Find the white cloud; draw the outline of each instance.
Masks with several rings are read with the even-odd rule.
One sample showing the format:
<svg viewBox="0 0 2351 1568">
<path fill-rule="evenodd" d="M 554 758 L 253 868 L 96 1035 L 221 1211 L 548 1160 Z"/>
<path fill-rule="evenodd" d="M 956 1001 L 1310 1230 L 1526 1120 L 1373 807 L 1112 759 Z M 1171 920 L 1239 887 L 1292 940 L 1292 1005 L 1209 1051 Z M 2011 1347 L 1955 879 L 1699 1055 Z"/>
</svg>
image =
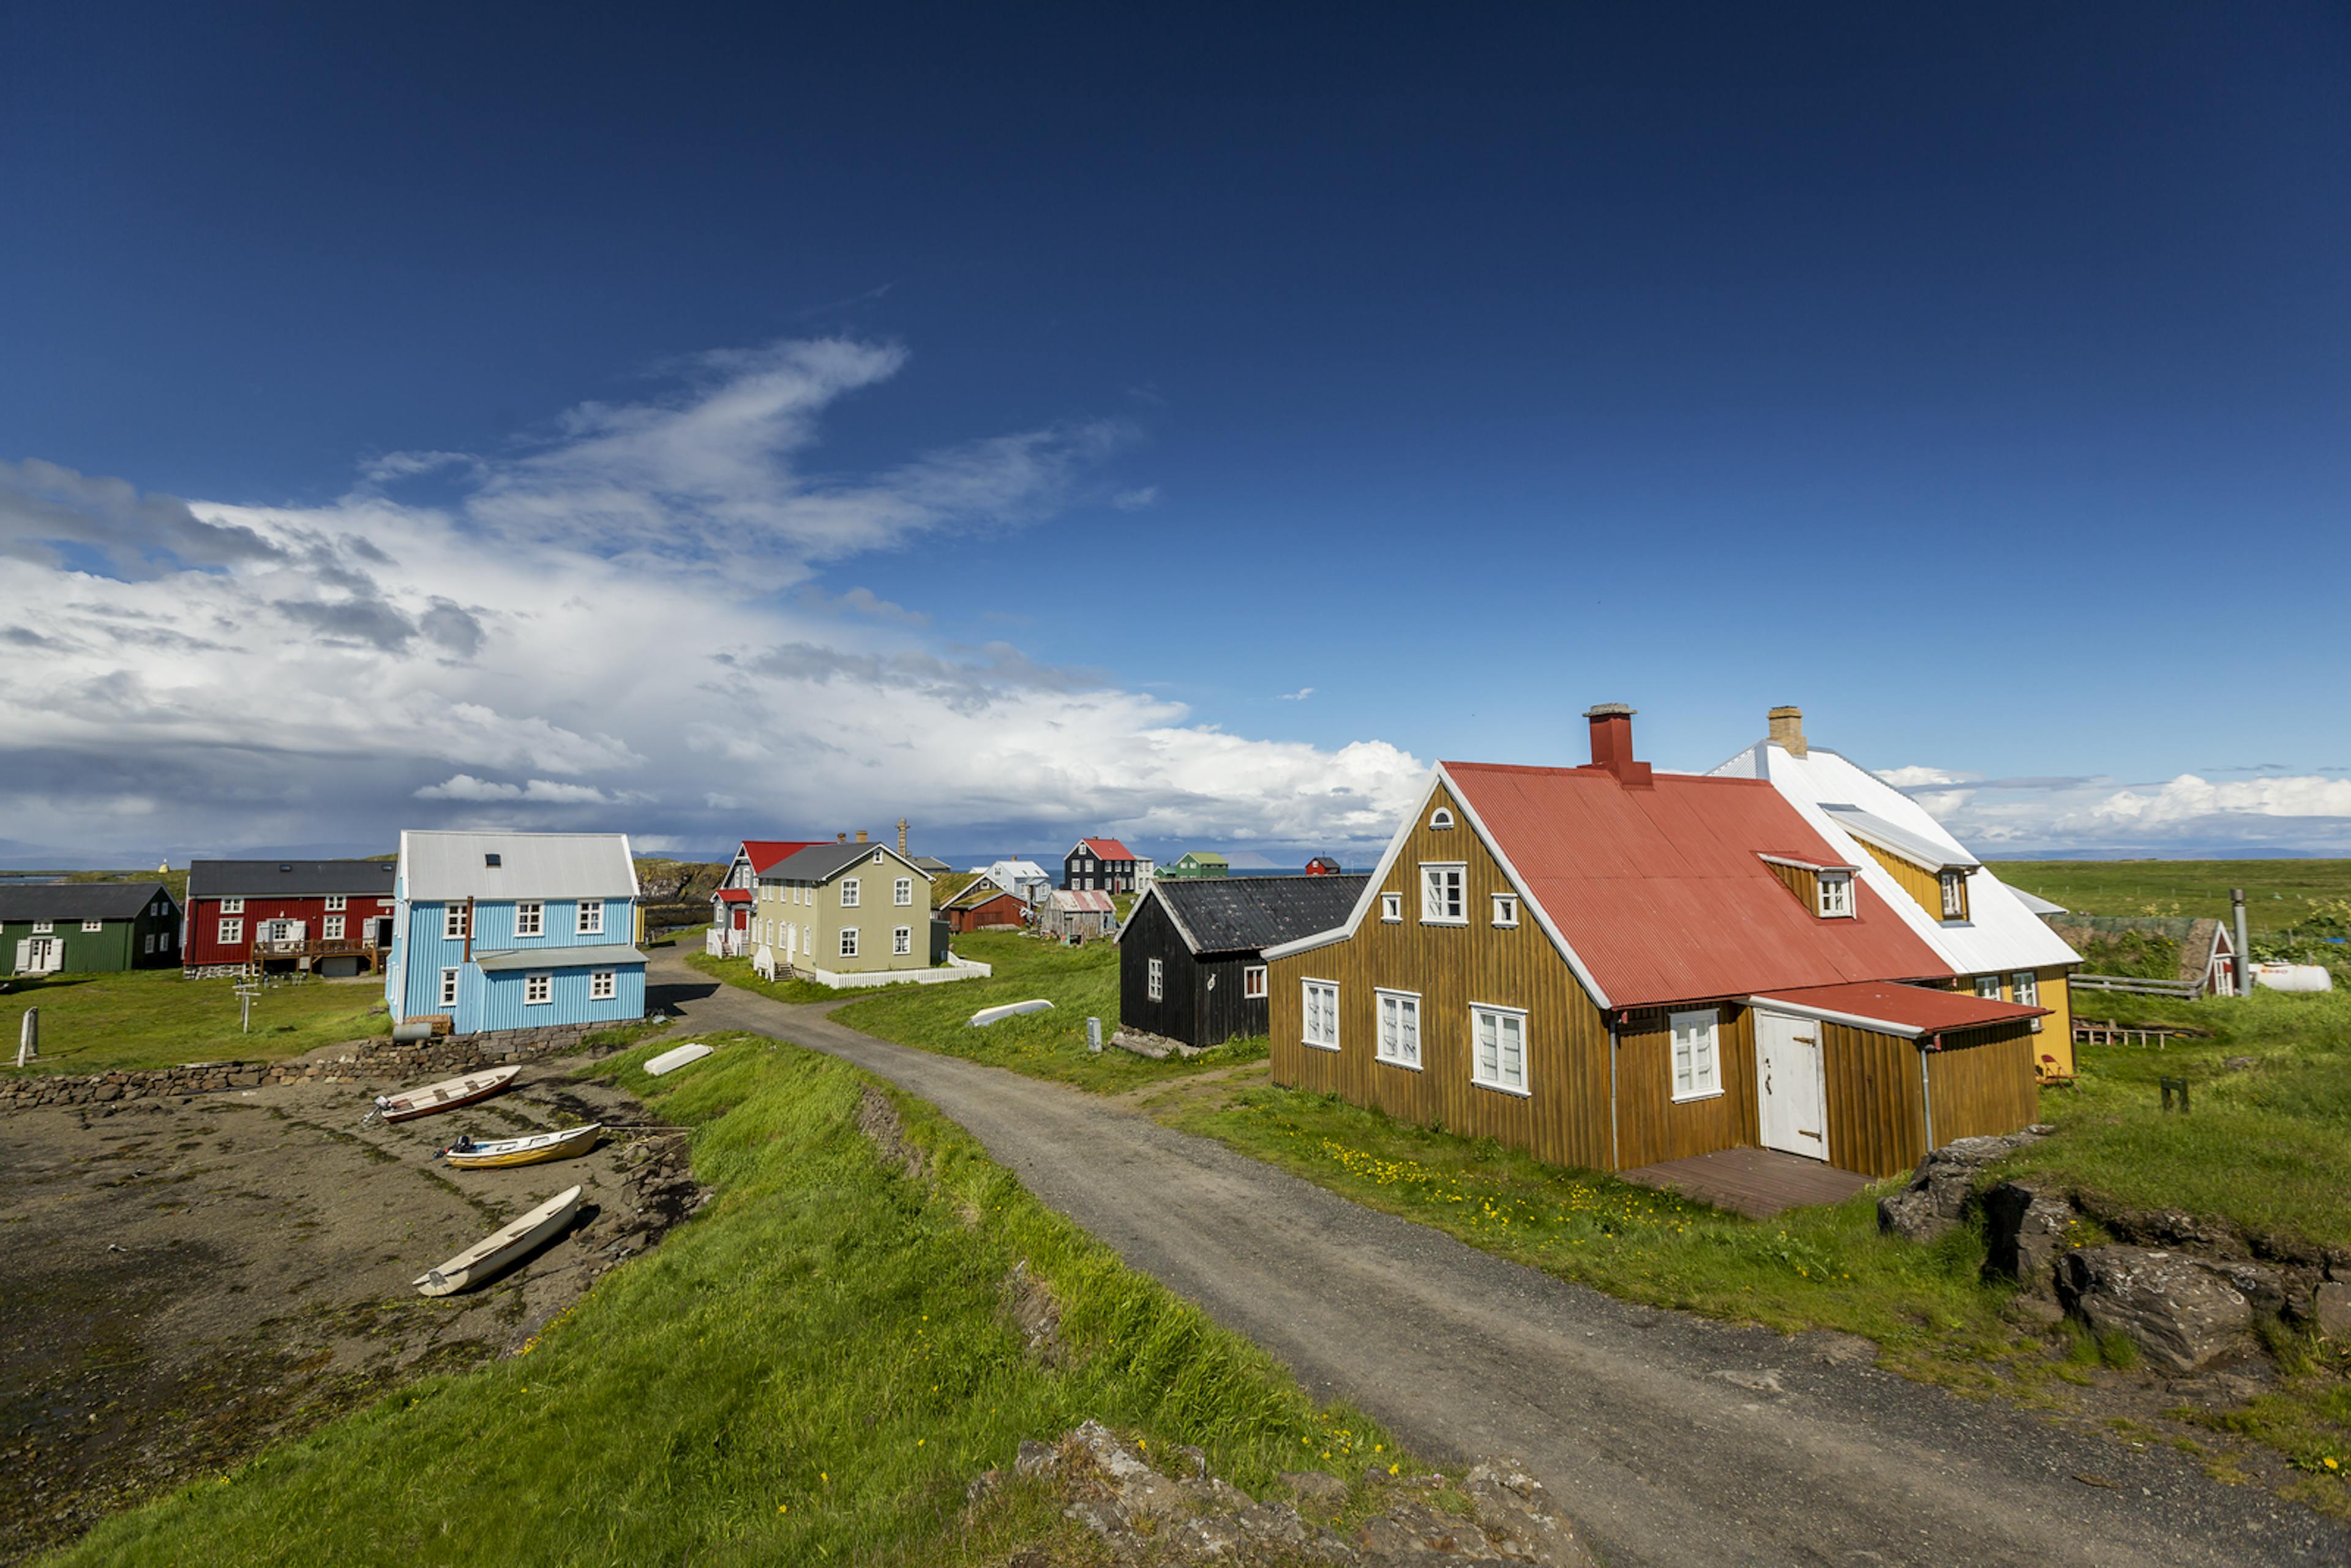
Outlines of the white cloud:
<svg viewBox="0 0 2351 1568">
<path fill-rule="evenodd" d="M 1145 509 L 1156 504 L 1160 497 L 1160 491 L 1156 486 L 1134 488 L 1120 492 L 1112 497 L 1112 505 L 1117 509 L 1123 511 L 1134 511 Z"/>
<path fill-rule="evenodd" d="M 1295 692 L 1279 695 L 1276 700 L 1286 701 L 1305 701 L 1313 695 L 1315 688 L 1305 685 Z"/>
<path fill-rule="evenodd" d="M 712 848 L 750 832 L 880 829 L 904 813 L 934 846 L 963 848 L 1067 828 L 1332 845 L 1384 840 L 1422 767 L 1378 741 L 1331 750 L 1231 737 L 1104 673 L 1045 664 L 1007 643 L 964 650 L 932 639 L 920 612 L 854 586 L 835 598 L 774 591 L 815 581 L 825 561 L 945 530 L 1007 527 L 1051 508 L 1120 444 L 1115 426 L 1072 426 L 972 441 L 862 476 L 810 469 L 824 410 L 899 371 L 902 350 L 831 340 L 696 360 L 676 395 L 574 410 L 554 438 L 518 455 L 390 454 L 350 497 L 314 508 L 179 502 L 36 463 L 0 471 L 0 761 L 10 779 L 10 840 L 80 847 L 135 862 L 253 844 L 389 843 L 400 828 L 447 821 L 623 828 Z M 429 470 L 443 485 L 438 505 L 406 504 L 388 487 Z"/>
<path fill-rule="evenodd" d="M 1909 791 L 1924 786 L 1960 784 L 1980 777 L 1937 768 L 1913 765 L 1876 771 L 1877 777 L 1897 789 Z"/>
<path fill-rule="evenodd" d="M 2316 852 L 2351 852 L 2351 779 L 2317 774 L 2277 775 L 2220 782 L 2186 772 L 2160 784 L 2122 785 L 2105 778 L 1991 778 L 1959 770 L 1916 767 L 1881 772 L 1979 852 L 2025 853 L 2039 850 L 2082 850 L 2116 853 L 2226 855 L 2238 850 L 2287 848 Z M 1946 781 L 1967 781 L 1960 788 L 1936 788 Z"/>
<path fill-rule="evenodd" d="M 2181 774 L 2147 794 L 2133 789 L 2118 790 L 2090 809 L 2091 817 L 2103 821 L 2144 825 L 2180 822 L 2218 814 L 2241 814 L 2265 818 L 2351 818 L 2351 779 L 2312 775 L 2273 777 L 2216 784 L 2192 774 Z"/>
</svg>

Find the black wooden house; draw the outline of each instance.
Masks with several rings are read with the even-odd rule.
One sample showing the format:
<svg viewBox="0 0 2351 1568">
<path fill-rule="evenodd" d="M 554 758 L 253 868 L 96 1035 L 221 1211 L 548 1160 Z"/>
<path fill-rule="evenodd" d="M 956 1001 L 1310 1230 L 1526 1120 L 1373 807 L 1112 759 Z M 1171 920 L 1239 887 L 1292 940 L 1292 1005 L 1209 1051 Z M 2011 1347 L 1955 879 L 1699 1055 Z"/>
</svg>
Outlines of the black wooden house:
<svg viewBox="0 0 2351 1568">
<path fill-rule="evenodd" d="M 1121 1030 L 1199 1050 L 1268 1030 L 1269 1018 L 1264 947 L 1342 926 L 1367 882 L 1364 874 L 1315 876 L 1235 877 L 1151 883 L 1121 929 Z"/>
</svg>

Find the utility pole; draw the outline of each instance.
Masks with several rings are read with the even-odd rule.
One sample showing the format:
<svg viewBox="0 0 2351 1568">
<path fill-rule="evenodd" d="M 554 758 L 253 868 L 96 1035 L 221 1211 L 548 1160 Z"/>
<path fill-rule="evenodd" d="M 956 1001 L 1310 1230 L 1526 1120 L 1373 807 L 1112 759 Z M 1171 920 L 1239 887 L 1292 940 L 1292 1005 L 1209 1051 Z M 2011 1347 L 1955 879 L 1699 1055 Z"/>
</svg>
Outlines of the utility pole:
<svg viewBox="0 0 2351 1568">
<path fill-rule="evenodd" d="M 2252 967 L 2248 931 L 2248 921 L 2244 889 L 2238 887 L 2231 890 L 2234 927 L 2236 977 L 2237 993 L 2241 997 L 2250 996 L 2252 990 Z"/>
</svg>

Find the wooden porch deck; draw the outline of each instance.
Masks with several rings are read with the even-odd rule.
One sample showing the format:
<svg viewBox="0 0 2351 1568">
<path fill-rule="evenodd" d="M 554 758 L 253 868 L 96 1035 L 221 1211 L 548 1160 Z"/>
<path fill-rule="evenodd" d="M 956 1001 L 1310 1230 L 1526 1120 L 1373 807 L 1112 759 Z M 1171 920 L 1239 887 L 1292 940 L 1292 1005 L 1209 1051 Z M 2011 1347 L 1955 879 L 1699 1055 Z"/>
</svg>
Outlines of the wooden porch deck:
<svg viewBox="0 0 2351 1568">
<path fill-rule="evenodd" d="M 1844 1201 L 1869 1185 L 1870 1178 L 1798 1155 L 1743 1146 L 1619 1172 L 1624 1180 L 1680 1193 L 1755 1218 L 1767 1218 L 1790 1207 Z"/>
</svg>

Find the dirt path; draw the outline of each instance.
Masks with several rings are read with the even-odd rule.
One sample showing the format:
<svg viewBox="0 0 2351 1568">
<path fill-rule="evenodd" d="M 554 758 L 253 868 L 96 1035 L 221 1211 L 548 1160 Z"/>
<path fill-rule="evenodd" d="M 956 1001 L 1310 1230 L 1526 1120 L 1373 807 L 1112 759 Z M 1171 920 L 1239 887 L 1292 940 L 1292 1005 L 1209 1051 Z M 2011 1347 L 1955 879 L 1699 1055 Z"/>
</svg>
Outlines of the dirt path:
<svg viewBox="0 0 2351 1568">
<path fill-rule="evenodd" d="M 2004 1405 L 1967 1400 L 1877 1371 L 1831 1335 L 1792 1338 L 1629 1305 L 1476 1250 L 1430 1229 L 1364 1208 L 1214 1144 L 1162 1127 L 1128 1106 L 975 1063 L 883 1042 L 829 1020 L 822 1007 L 788 1007 L 711 980 L 659 949 L 648 972 L 656 999 L 695 1028 L 751 1030 L 833 1053 L 893 1081 L 961 1123 L 1040 1197 L 1158 1279 L 1284 1360 L 1316 1394 L 1353 1399 L 1422 1453 L 1452 1464 L 1477 1454 L 1517 1456 L 1544 1480 L 1612 1564 L 1831 1563 L 2195 1564 L 2351 1563 L 2351 1530 L 2253 1489 L 2221 1486 L 2167 1448 L 2137 1450 L 2057 1427 Z"/>
</svg>

